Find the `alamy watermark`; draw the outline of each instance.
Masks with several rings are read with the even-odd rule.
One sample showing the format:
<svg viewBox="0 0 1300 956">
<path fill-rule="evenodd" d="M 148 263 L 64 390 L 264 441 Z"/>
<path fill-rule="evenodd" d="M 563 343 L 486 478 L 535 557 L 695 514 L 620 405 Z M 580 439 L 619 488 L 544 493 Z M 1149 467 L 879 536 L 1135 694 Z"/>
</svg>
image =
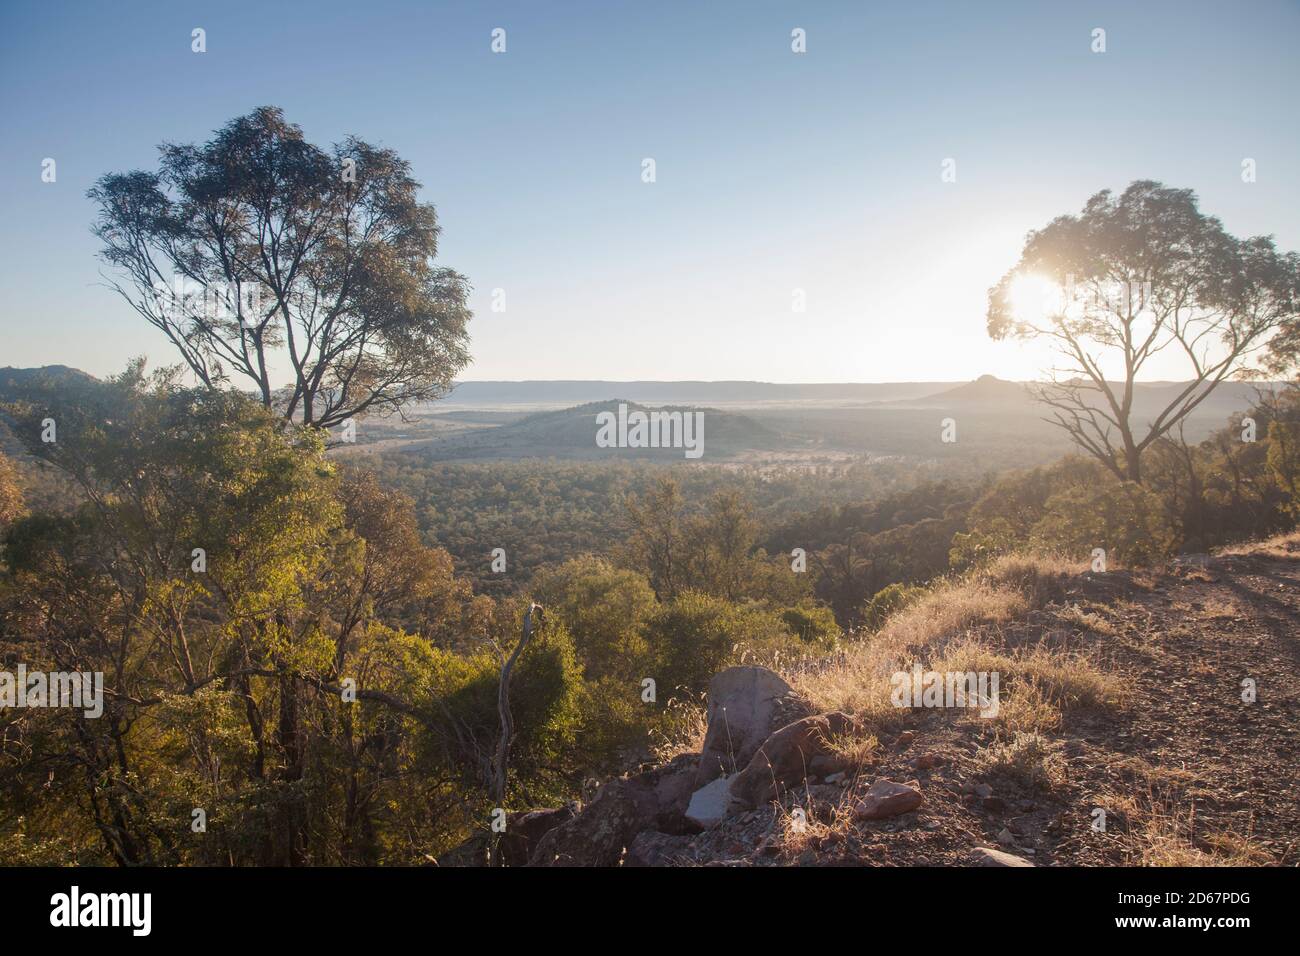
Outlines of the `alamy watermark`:
<svg viewBox="0 0 1300 956">
<path fill-rule="evenodd" d="M 909 671 L 896 671 L 891 678 L 891 701 L 896 708 L 964 708 L 977 709 L 982 718 L 995 718 L 1000 710 L 999 684 L 1000 672 L 951 672 L 923 671 L 918 663 Z"/>
<path fill-rule="evenodd" d="M 699 459 L 703 453 L 703 411 L 690 412 L 657 410 L 648 412 L 637 409 L 629 410 L 626 403 L 619 403 L 617 412 L 603 411 L 596 415 L 597 426 L 596 445 L 601 448 L 683 448 L 686 459 Z"/>
<path fill-rule="evenodd" d="M 151 892 L 112 893 L 82 892 L 76 884 L 66 893 L 56 893 L 51 898 L 50 926 L 58 928 L 93 927 L 129 927 L 135 937 L 149 936 L 151 929 Z"/>
<path fill-rule="evenodd" d="M 0 671 L 0 708 L 54 708 L 65 707 L 83 710 L 85 718 L 99 718 L 103 712 L 103 672 L 56 672 L 28 671 L 24 664 L 19 664 L 16 672 Z"/>
</svg>

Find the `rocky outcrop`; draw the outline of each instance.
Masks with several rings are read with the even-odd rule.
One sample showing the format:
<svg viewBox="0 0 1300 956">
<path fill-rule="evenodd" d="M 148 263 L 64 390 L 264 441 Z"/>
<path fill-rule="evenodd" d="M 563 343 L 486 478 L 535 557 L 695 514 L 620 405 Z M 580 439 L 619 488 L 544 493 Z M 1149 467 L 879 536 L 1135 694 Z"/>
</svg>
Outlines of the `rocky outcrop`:
<svg viewBox="0 0 1300 956">
<path fill-rule="evenodd" d="M 635 836 L 628 848 L 623 862 L 625 866 L 638 867 L 650 867 L 678 865 L 692 861 L 691 852 L 694 838 L 690 836 L 666 834 L 656 831 L 643 831 Z"/>
<path fill-rule="evenodd" d="M 860 732 L 861 728 L 853 718 L 839 711 L 803 718 L 785 726 L 771 735 L 761 744 L 745 769 L 730 781 L 730 795 L 738 807 L 751 808 L 780 797 L 788 788 L 801 782 L 808 776 L 811 763 L 818 758 L 824 758 L 820 766 L 840 769 L 831 744 L 836 737 Z"/>
<path fill-rule="evenodd" d="M 810 776 L 821 778 L 845 770 L 845 760 L 831 747 L 835 738 L 862 731 L 854 718 L 840 712 L 807 716 L 807 706 L 777 674 L 763 667 L 734 667 L 721 672 L 710 682 L 707 731 L 701 756 L 681 756 L 663 768 L 610 781 L 580 813 L 547 829 L 536 842 L 528 861 L 530 866 L 566 866 L 663 865 L 684 860 L 716 834 L 725 839 L 735 818 L 780 797 Z M 840 798 L 840 786 L 823 786 L 826 801 Z"/>
<path fill-rule="evenodd" d="M 761 666 L 736 666 L 717 673 L 710 682 L 707 695 L 707 728 L 695 784 L 699 788 L 724 775 L 732 775 L 744 769 L 760 746 L 775 730 L 792 720 L 807 713 L 806 705 L 799 701 L 788 684 L 774 672 Z"/>
<path fill-rule="evenodd" d="M 499 847 L 504 866 L 521 866 L 525 865 L 545 834 L 577 816 L 578 804 L 571 803 L 556 809 L 544 809 L 508 815 L 505 832 L 501 836 Z"/>
<path fill-rule="evenodd" d="M 665 766 L 645 773 L 613 780 L 601 787 L 591 802 L 571 819 L 549 830 L 539 841 L 528 862 L 529 866 L 613 866 L 619 863 L 624 851 L 638 832 L 649 829 L 679 834 L 684 826 L 684 815 L 691 795 L 697 759 L 694 755 L 683 755 Z"/>
<path fill-rule="evenodd" d="M 498 848 L 502 864 L 506 866 L 524 866 L 545 834 L 556 827 L 573 819 L 579 811 L 578 803 L 570 803 L 559 808 L 507 813 L 505 830 L 500 834 Z M 488 866 L 492 834 L 483 831 L 440 857 L 436 864 L 447 867 L 481 867 Z"/>
</svg>

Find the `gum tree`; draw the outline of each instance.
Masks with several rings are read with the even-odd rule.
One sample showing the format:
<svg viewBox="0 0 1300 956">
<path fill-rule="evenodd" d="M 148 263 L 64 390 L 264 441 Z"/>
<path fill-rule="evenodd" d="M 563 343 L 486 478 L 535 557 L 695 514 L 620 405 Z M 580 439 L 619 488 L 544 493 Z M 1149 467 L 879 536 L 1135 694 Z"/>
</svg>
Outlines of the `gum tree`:
<svg viewBox="0 0 1300 956">
<path fill-rule="evenodd" d="M 396 412 L 408 403 L 440 397 L 467 362 L 467 281 L 455 271 L 435 264 L 439 231 L 434 206 L 417 200 L 419 186 L 398 154 L 351 137 L 327 151 L 306 142 L 300 128 L 287 122 L 278 108 L 264 107 L 228 123 L 203 145 L 162 145 L 158 170 L 104 175 L 88 193 L 100 208 L 94 232 L 103 242 L 102 256 L 115 270 L 111 286 L 172 343 L 191 372 L 209 389 L 230 382 L 252 388 L 263 404 L 290 419 L 325 429 L 366 412 Z M 284 375 L 290 383 L 281 390 L 273 383 Z"/>
<path fill-rule="evenodd" d="M 1218 219 L 1201 213 L 1192 190 L 1168 188 L 1154 181 L 1136 181 L 1116 197 L 1106 189 L 1089 199 L 1080 215 L 1064 215 L 1028 235 L 1019 262 L 989 292 L 987 321 L 990 337 L 1047 341 L 1060 359 L 1035 392 L 1051 410 L 1049 419 L 1120 480 L 1142 481 L 1142 453 L 1177 426 L 1224 381 L 1286 367 L 1294 358 L 1300 296 L 1300 255 L 1277 252 L 1271 237 L 1236 238 L 1226 232 Z M 1148 421 L 1135 417 L 1135 384 L 1150 362 L 1161 353 L 1177 358 L 1184 384 Z"/>
</svg>

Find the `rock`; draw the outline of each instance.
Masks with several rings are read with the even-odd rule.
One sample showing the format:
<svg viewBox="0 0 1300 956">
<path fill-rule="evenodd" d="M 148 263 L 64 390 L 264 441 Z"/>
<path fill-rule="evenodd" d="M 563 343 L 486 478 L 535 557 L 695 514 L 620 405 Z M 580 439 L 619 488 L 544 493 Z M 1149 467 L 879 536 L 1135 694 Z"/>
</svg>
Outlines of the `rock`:
<svg viewBox="0 0 1300 956">
<path fill-rule="evenodd" d="M 656 831 L 643 831 L 635 836 L 628 847 L 622 865 L 630 867 L 651 867 L 680 865 L 692 862 L 691 852 L 693 837 L 667 834 Z"/>
<path fill-rule="evenodd" d="M 1011 831 L 1005 827 L 997 834 L 997 842 L 1004 846 L 1012 846 L 1015 842 L 1015 838 Z"/>
<path fill-rule="evenodd" d="M 790 687 L 779 675 L 766 668 L 757 666 L 737 666 L 721 671 L 711 679 L 707 694 L 707 729 L 694 786 L 699 788 L 724 774 L 734 774 L 746 767 L 761 744 L 780 726 L 783 712 L 787 712 L 794 695 Z"/>
<path fill-rule="evenodd" d="M 982 799 L 987 799 L 993 795 L 993 790 L 991 786 L 981 782 L 974 787 L 974 792 L 976 796 Z"/>
<path fill-rule="evenodd" d="M 669 770 L 658 774 L 653 783 L 655 802 L 655 824 L 659 829 L 672 833 L 680 831 L 680 823 L 695 789 L 694 782 L 697 770 L 693 757 L 686 755 L 669 764 Z"/>
<path fill-rule="evenodd" d="M 825 779 L 825 783 L 833 785 L 842 786 L 848 782 L 848 775 L 846 771 L 842 771 L 828 775 Z"/>
<path fill-rule="evenodd" d="M 529 866 L 616 866 L 624 848 L 638 829 L 641 822 L 647 815 L 644 807 L 639 805 L 637 789 L 624 778 L 610 782 L 601 787 L 592 801 L 573 819 L 543 835 L 529 862 Z"/>
<path fill-rule="evenodd" d="M 528 861 L 528 866 L 616 866 L 624 849 L 638 832 L 649 830 L 680 834 L 686 825 L 683 815 L 691 793 L 690 786 L 697 770 L 694 755 L 682 755 L 665 766 L 640 774 L 611 781 L 600 788 L 591 802 L 573 817 L 545 833 L 538 842 Z"/>
<path fill-rule="evenodd" d="M 686 820 L 703 829 L 709 829 L 715 826 L 728 816 L 732 803 L 730 791 L 731 778 L 719 777 L 693 793 L 685 813 Z"/>
<path fill-rule="evenodd" d="M 808 772 L 810 776 L 817 776 L 824 777 L 830 774 L 847 770 L 848 762 L 841 754 L 819 754 L 812 757 L 808 763 Z"/>
<path fill-rule="evenodd" d="M 944 758 L 936 754 L 923 754 L 914 759 L 914 765 L 916 769 L 921 770 L 933 769 L 942 766 L 944 762 Z"/>
<path fill-rule="evenodd" d="M 906 750 L 914 741 L 916 736 L 914 731 L 908 730 L 900 733 L 895 742 L 897 750 Z"/>
<path fill-rule="evenodd" d="M 556 827 L 574 818 L 578 811 L 578 804 L 571 803 L 556 809 L 544 809 L 507 815 L 506 826 L 499 845 L 505 866 L 524 866 L 543 836 Z"/>
<path fill-rule="evenodd" d="M 1035 867 L 1033 863 L 1020 857 L 996 849 L 984 847 L 976 847 L 972 852 L 972 865 L 983 867 Z"/>
<path fill-rule="evenodd" d="M 855 818 L 868 820 L 883 819 L 899 815 L 915 809 L 922 803 L 923 797 L 919 790 L 911 786 L 880 778 L 874 782 L 854 809 Z"/>
<path fill-rule="evenodd" d="M 805 779 L 809 762 L 815 756 L 829 753 L 829 743 L 836 736 L 859 732 L 861 727 L 851 716 L 838 712 L 802 718 L 778 730 L 764 741 L 743 771 L 731 779 L 730 792 L 737 803 L 749 809 L 780 797 L 783 791 Z"/>
<path fill-rule="evenodd" d="M 498 847 L 504 866 L 524 866 L 546 833 L 574 818 L 580 809 L 578 803 L 571 803 L 559 808 L 508 813 L 506 819 L 506 829 L 501 833 Z M 437 865 L 444 867 L 484 867 L 488 865 L 492 838 L 485 832 L 477 834 L 438 858 Z"/>
<path fill-rule="evenodd" d="M 1007 805 L 1004 799 L 997 796 L 991 796 L 983 798 L 981 805 L 986 812 L 995 813 L 1002 813 L 1007 809 Z"/>
</svg>

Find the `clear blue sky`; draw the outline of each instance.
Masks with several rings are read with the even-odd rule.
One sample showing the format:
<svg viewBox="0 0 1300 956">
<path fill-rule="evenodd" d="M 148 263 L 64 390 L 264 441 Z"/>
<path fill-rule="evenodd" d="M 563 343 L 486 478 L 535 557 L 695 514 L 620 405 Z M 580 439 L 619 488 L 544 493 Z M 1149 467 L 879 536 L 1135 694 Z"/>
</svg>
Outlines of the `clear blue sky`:
<svg viewBox="0 0 1300 956">
<path fill-rule="evenodd" d="M 0 23 L 0 365 L 70 364 L 100 375 L 119 370 L 133 354 L 174 362 L 162 339 L 101 285 L 86 190 L 102 173 L 153 166 L 160 141 L 203 141 L 217 126 L 260 105 L 277 104 L 321 146 L 352 133 L 395 149 L 412 163 L 444 225 L 441 258 L 475 284 L 471 379 L 561 378 L 876 381 L 1032 377 L 1040 358 L 1019 345 L 988 342 L 983 325 L 985 291 L 1015 260 L 1026 231 L 1079 208 L 1091 192 L 1146 177 L 1193 189 L 1234 234 L 1273 233 L 1285 249 L 1300 249 L 1300 133 L 1294 99 L 1300 87 L 1300 7 L 1294 2 L 1063 3 L 671 2 L 559 2 L 65 3 L 4 1 Z M 792 28 L 807 30 L 807 54 L 790 52 Z M 508 53 L 491 53 L 490 31 L 507 30 Z M 57 183 L 41 183 L 42 158 L 57 159 Z M 207 30 L 207 53 L 190 52 L 192 28 Z M 1107 53 L 1089 51 L 1093 28 L 1107 30 Z M 658 182 L 641 183 L 642 158 L 656 159 Z M 1258 182 L 1241 182 L 1242 158 L 1257 160 Z M 492 289 L 506 289 L 506 313 L 489 310 Z M 940 164 L 956 159 L 957 183 L 941 183 Z M 793 289 L 806 290 L 807 312 L 791 312 Z"/>
</svg>

